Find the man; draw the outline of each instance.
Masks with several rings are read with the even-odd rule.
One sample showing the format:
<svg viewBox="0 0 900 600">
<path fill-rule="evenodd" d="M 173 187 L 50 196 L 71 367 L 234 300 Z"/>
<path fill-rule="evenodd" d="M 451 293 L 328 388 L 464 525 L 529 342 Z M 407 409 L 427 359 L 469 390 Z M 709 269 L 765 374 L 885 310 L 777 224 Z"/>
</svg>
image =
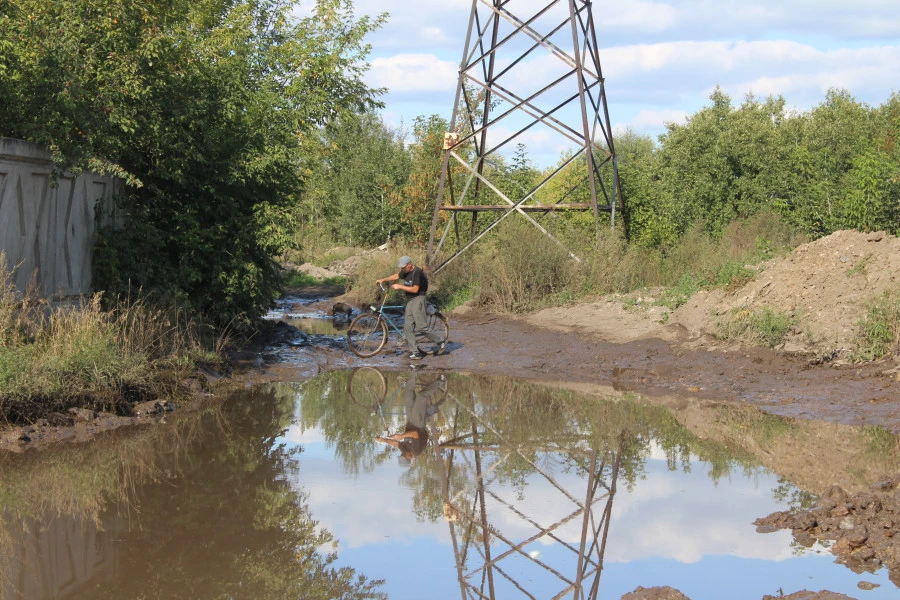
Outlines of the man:
<svg viewBox="0 0 900 600">
<path fill-rule="evenodd" d="M 447 389 L 447 381 L 443 374 L 420 390 L 416 390 L 417 378 L 416 370 L 412 370 L 404 387 L 403 394 L 405 405 L 406 422 L 403 432 L 391 435 L 387 437 L 377 436 L 376 440 L 399 449 L 401 453 L 399 457 L 401 464 L 408 464 L 425 450 L 428 439 L 427 419 L 438 412 L 438 407 L 445 401 Z"/>
<path fill-rule="evenodd" d="M 426 309 L 426 295 L 428 288 L 428 280 L 423 270 L 413 264 L 409 256 L 402 256 L 398 262 L 399 272 L 382 279 L 376 280 L 376 284 L 380 285 L 387 282 L 402 281 L 391 285 L 391 289 L 405 291 L 407 302 L 404 314 L 404 335 L 407 341 L 410 352 L 409 359 L 414 360 L 420 360 L 425 357 L 425 353 L 417 347 L 416 334 L 421 333 L 428 339 L 436 344 L 435 355 L 440 354 L 445 350 L 446 342 L 428 328 Z"/>
</svg>

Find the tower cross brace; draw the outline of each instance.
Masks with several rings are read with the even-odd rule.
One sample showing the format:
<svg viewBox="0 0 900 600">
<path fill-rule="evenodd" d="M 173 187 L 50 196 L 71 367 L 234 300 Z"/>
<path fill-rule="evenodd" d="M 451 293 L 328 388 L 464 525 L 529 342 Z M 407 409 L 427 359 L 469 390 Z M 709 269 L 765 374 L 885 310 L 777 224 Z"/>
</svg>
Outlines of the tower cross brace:
<svg viewBox="0 0 900 600">
<path fill-rule="evenodd" d="M 608 212 L 611 226 L 624 207 L 600 61 L 592 0 L 552 0 L 527 18 L 514 13 L 518 0 L 473 0 L 449 130 L 444 136 L 443 159 L 425 261 L 432 274 L 440 271 L 511 215 L 518 214 L 559 245 L 565 247 L 540 221 L 560 211 L 591 210 L 598 226 L 601 211 Z M 512 145 L 535 133 L 550 136 L 568 149 L 556 166 L 545 170 L 540 181 L 529 189 L 508 185 L 508 171 L 498 157 Z M 460 215 L 469 215 L 468 239 L 460 238 Z M 456 236 L 454 249 L 443 252 L 452 228 Z M 479 214 L 487 214 L 483 222 L 479 223 Z M 436 235 L 443 220 L 443 234 Z"/>
</svg>

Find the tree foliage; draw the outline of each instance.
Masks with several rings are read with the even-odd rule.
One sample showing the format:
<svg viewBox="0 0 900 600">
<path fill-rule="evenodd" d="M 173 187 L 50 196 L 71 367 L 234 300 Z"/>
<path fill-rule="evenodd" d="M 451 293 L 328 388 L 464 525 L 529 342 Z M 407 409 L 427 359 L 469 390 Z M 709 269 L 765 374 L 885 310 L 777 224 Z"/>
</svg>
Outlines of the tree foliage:
<svg viewBox="0 0 900 600">
<path fill-rule="evenodd" d="M 128 216 L 123 227 L 102 231 L 97 254 L 96 283 L 113 295 L 135 287 L 165 292 L 185 306 L 224 322 L 240 314 L 252 317 L 262 313 L 276 294 L 279 282 L 276 257 L 292 242 L 296 204 L 318 141 L 317 129 L 338 116 L 375 107 L 376 93 L 361 82 L 368 50 L 363 37 L 380 23 L 380 19 L 355 18 L 349 0 L 317 0 L 312 14 L 303 18 L 292 16 L 300 4 L 294 0 L 167 0 L 163 2 L 134 0 L 7 0 L 0 12 L 0 100 L 0 134 L 49 145 L 60 167 L 72 171 L 87 169 L 121 176 L 131 185 L 120 201 Z"/>
<path fill-rule="evenodd" d="M 322 129 L 321 157 L 311 165 L 309 181 L 302 195 L 299 210 L 301 243 L 319 247 L 324 243 L 338 243 L 360 246 L 375 246 L 408 233 L 409 227 L 403 220 L 400 208 L 396 200 L 407 180 L 410 168 L 410 156 L 404 147 L 403 130 L 389 128 L 377 114 L 368 113 L 346 115 L 335 120 Z"/>
<path fill-rule="evenodd" d="M 620 172 L 633 241 L 648 247 L 668 246 L 699 221 L 710 234 L 720 235 L 729 222 L 751 216 L 764 209 L 775 210 L 794 227 L 816 237 L 841 229 L 900 231 L 900 156 L 895 141 L 900 130 L 900 98 L 896 95 L 876 109 L 858 102 L 845 90 L 830 90 L 821 104 L 806 112 L 787 111 L 783 97 L 756 98 L 748 95 L 739 107 L 732 106 L 731 99 L 718 89 L 710 96 L 711 104 L 690 116 L 684 124 L 669 124 L 658 144 L 648 149 L 649 137 L 637 145 L 633 134 L 616 141 L 620 155 Z"/>
</svg>

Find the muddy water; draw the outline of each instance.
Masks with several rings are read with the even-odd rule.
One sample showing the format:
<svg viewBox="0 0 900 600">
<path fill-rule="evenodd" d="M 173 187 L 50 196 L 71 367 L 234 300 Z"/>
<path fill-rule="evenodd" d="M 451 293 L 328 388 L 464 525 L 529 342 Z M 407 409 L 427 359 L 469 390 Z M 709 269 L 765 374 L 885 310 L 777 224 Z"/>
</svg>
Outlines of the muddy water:
<svg viewBox="0 0 900 600">
<path fill-rule="evenodd" d="M 887 432 L 774 417 L 749 409 L 711 405 L 670 409 L 629 396 L 589 397 L 509 379 L 467 376 L 429 369 L 386 372 L 367 368 L 326 374 L 303 383 L 267 385 L 242 392 L 190 414 L 177 414 L 166 424 L 113 433 L 90 444 L 0 458 L 0 589 L 3 598 L 498 598 L 617 598 L 639 586 L 670 585 L 692 599 L 753 598 L 802 590 L 830 590 L 858 598 L 897 598 L 898 590 L 884 571 L 857 574 L 837 563 L 823 546 L 802 547 L 786 532 L 758 533 L 751 522 L 776 510 L 810 505 L 818 482 L 853 475 L 862 486 L 885 465 L 896 464 L 897 442 Z M 814 436 L 822 445 L 844 448 L 816 475 L 795 467 L 823 461 L 802 454 Z M 879 585 L 868 592 L 856 587 L 861 581 Z M 797 486 L 783 475 L 796 472 Z"/>
</svg>

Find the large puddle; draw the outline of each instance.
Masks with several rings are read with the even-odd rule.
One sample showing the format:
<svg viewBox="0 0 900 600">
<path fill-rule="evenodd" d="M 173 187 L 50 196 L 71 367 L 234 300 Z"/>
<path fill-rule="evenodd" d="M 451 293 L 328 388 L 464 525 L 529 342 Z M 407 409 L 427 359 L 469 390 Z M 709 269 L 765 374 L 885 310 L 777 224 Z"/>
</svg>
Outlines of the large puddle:
<svg viewBox="0 0 900 600">
<path fill-rule="evenodd" d="M 432 370 L 381 371 L 366 368 L 330 373 L 299 384 L 267 385 L 241 392 L 214 406 L 173 416 L 169 423 L 116 432 L 86 445 L 0 458 L 0 588 L 3 598 L 393 598 L 618 598 L 640 586 L 672 585 L 693 600 L 776 596 L 800 590 L 829 590 L 857 598 L 898 598 L 898 590 L 885 571 L 854 573 L 818 544 L 807 548 L 794 541 L 789 531 L 758 533 L 752 521 L 774 511 L 809 506 L 828 483 L 865 487 L 897 465 L 897 441 L 885 431 L 774 417 L 753 409 L 709 404 L 654 405 L 632 396 L 596 397 L 509 379 L 469 376 Z M 860 581 L 880 586 L 862 591 Z"/>
</svg>

